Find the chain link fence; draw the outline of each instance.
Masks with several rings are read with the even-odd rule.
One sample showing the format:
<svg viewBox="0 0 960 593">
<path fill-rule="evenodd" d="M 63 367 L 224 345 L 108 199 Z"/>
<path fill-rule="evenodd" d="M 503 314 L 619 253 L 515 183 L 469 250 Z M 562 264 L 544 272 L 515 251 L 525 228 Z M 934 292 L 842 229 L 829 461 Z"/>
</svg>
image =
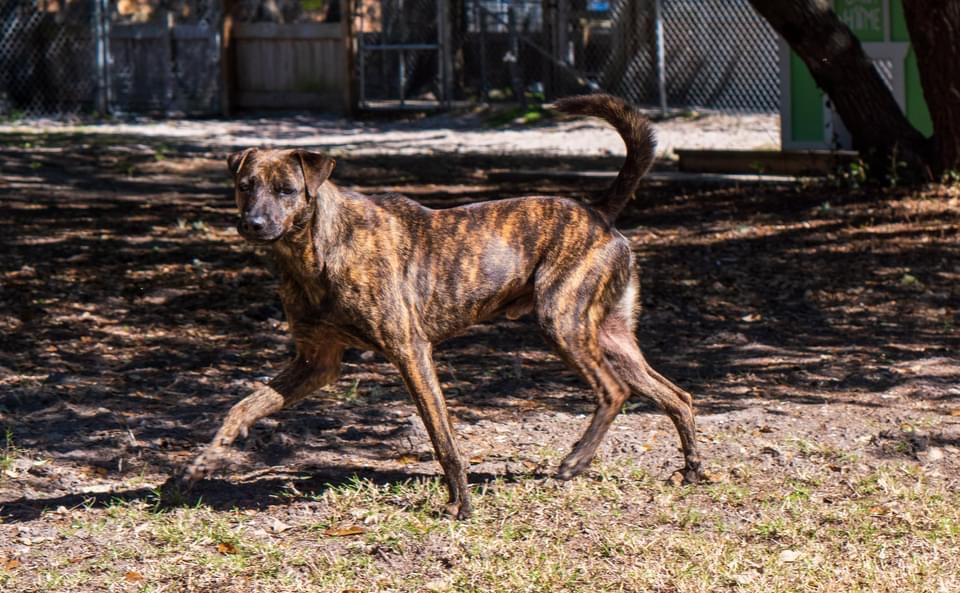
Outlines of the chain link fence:
<svg viewBox="0 0 960 593">
<path fill-rule="evenodd" d="M 130 16 L 117 13 L 118 3 L 112 0 L 1 0 L 0 5 L 0 116 L 138 112 L 190 114 L 216 113 L 220 106 L 220 42 L 216 11 L 186 23 L 169 12 L 159 13 L 149 22 L 135 22 Z"/>
<path fill-rule="evenodd" d="M 491 98 L 545 95 L 552 97 L 578 92 L 605 90 L 643 105 L 662 105 L 676 109 L 706 108 L 733 112 L 771 112 L 779 109 L 778 36 L 764 19 L 744 0 L 467 0 L 463 29 L 463 95 Z"/>
<path fill-rule="evenodd" d="M 778 42 L 776 34 L 745 0 L 352 0 L 354 62 L 359 104 L 421 108 L 479 101 L 538 101 L 576 93 L 605 90 L 642 105 L 682 109 L 711 109 L 735 112 L 773 112 L 779 108 Z M 137 23 L 117 13 L 120 3 L 110 0 L 1 0 L 0 5 L 0 115 L 124 111 L 195 114 L 218 113 L 220 103 L 219 5 L 197 0 L 192 23 L 172 16 Z M 240 3 L 252 15 L 260 15 L 261 0 Z M 324 1 L 321 6 L 326 13 L 340 4 Z M 288 0 L 301 16 L 302 0 Z"/>
<path fill-rule="evenodd" d="M 442 64 L 444 53 L 441 23 L 438 17 L 444 7 L 441 0 L 380 0 L 376 2 L 356 2 L 355 7 L 354 33 L 357 43 L 358 99 L 362 107 L 385 102 L 399 106 L 416 108 L 428 104 L 438 104 L 445 95 Z"/>
<path fill-rule="evenodd" d="M 98 61 L 102 47 L 97 37 L 102 25 L 99 2 L 48 2 L 44 0 L 4 0 L 0 5 L 0 115 L 36 114 L 89 112 L 97 109 L 101 88 Z"/>
</svg>

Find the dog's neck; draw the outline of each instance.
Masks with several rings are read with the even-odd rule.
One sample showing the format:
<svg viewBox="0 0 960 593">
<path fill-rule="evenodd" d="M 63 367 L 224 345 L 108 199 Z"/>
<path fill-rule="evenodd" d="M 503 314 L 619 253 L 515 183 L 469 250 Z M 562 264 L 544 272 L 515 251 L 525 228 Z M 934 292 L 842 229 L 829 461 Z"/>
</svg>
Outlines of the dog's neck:
<svg viewBox="0 0 960 593">
<path fill-rule="evenodd" d="M 331 248 L 337 241 L 344 198 L 332 182 L 325 181 L 310 199 L 310 205 L 296 223 L 293 229 L 273 245 L 273 252 L 283 274 L 289 276 L 291 280 L 310 280 L 315 283 L 318 276 L 322 275 L 329 259 Z"/>
</svg>

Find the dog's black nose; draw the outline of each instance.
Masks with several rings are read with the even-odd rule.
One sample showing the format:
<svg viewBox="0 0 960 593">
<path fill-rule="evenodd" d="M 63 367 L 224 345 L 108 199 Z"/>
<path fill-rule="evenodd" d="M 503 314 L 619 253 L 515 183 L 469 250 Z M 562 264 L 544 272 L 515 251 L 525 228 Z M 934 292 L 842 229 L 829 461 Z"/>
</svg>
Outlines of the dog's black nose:
<svg viewBox="0 0 960 593">
<path fill-rule="evenodd" d="M 242 222 L 246 229 L 254 233 L 259 233 L 265 228 L 266 224 L 266 219 L 262 216 L 256 216 L 247 218 Z"/>
</svg>

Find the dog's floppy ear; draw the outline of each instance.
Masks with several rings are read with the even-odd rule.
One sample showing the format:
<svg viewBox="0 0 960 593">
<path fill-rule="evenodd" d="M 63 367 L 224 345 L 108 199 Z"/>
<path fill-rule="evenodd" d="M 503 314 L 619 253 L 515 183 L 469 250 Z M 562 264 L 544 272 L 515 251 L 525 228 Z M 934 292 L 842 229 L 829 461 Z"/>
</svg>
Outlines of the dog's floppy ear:
<svg viewBox="0 0 960 593">
<path fill-rule="evenodd" d="M 303 173 L 307 194 L 310 196 L 316 195 L 316 192 L 320 185 L 329 178 L 333 171 L 336 163 L 334 159 L 326 155 L 301 149 L 293 150 L 294 156 L 299 159 Z"/>
<path fill-rule="evenodd" d="M 241 151 L 234 152 L 227 157 L 228 168 L 233 176 L 237 175 L 246 160 L 251 154 L 257 150 L 256 148 L 248 148 Z"/>
</svg>

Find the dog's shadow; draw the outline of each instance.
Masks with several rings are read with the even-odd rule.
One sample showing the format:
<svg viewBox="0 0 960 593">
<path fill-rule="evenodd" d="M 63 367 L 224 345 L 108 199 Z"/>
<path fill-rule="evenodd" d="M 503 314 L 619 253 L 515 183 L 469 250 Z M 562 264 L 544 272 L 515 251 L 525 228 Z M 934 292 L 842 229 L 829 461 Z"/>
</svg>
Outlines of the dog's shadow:
<svg viewBox="0 0 960 593">
<path fill-rule="evenodd" d="M 43 514 L 62 508 L 105 508 L 119 504 L 144 503 L 159 513 L 179 508 L 194 508 L 201 506 L 220 511 L 237 509 L 263 511 L 275 506 L 285 506 L 299 501 L 314 500 L 329 490 L 352 485 L 360 481 L 367 481 L 378 486 L 393 485 L 413 481 L 443 481 L 440 474 L 340 466 L 336 467 L 317 467 L 290 473 L 272 472 L 261 477 L 239 482 L 231 482 L 221 479 L 202 480 L 188 491 L 183 491 L 173 485 L 172 480 L 159 487 L 146 487 L 97 493 L 78 493 L 49 498 L 23 498 L 3 503 L 0 507 L 0 523 L 21 523 L 39 519 Z M 499 473 L 469 472 L 468 479 L 470 486 L 486 485 L 496 481 L 511 483 L 526 479 L 549 479 L 553 475 L 541 470 L 518 473 Z M 443 512 L 436 509 L 438 517 Z"/>
</svg>

